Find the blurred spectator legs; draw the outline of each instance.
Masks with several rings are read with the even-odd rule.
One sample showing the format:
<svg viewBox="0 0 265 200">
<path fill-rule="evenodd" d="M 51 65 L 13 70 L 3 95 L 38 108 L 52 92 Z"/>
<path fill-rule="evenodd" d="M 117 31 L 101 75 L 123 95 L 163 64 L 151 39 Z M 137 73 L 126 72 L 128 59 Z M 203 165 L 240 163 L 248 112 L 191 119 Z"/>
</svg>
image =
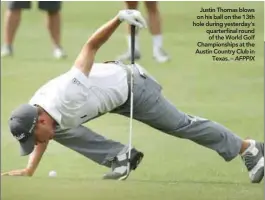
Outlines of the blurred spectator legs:
<svg viewBox="0 0 265 200">
<path fill-rule="evenodd" d="M 168 54 L 163 50 L 163 39 L 161 25 L 161 18 L 160 13 L 158 7 L 158 2 L 154 1 L 147 1 L 146 0 L 145 5 L 147 11 L 147 15 L 149 27 L 149 30 L 152 36 L 153 46 L 153 56 L 156 61 L 160 63 L 166 62 L 170 59 L 169 58 Z M 130 25 L 127 29 L 128 34 L 127 37 L 128 48 L 127 52 L 122 55 L 118 57 L 118 60 L 130 60 L 131 56 L 130 48 L 131 46 Z M 139 35 L 137 34 L 136 33 L 135 44 L 135 58 L 136 60 L 141 58 L 140 49 L 139 39 Z M 138 1 L 125 1 L 126 9 L 138 9 Z"/>
</svg>

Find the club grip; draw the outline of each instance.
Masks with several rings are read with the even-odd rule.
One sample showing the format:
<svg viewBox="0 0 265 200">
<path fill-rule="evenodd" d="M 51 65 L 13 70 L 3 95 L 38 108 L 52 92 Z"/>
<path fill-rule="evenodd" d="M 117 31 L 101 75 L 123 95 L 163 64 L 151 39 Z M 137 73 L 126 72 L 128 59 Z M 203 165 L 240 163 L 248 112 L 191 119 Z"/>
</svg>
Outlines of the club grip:
<svg viewBox="0 0 265 200">
<path fill-rule="evenodd" d="M 131 64 L 135 64 L 135 33 L 136 29 L 135 31 L 136 27 L 133 25 L 131 25 Z"/>
</svg>

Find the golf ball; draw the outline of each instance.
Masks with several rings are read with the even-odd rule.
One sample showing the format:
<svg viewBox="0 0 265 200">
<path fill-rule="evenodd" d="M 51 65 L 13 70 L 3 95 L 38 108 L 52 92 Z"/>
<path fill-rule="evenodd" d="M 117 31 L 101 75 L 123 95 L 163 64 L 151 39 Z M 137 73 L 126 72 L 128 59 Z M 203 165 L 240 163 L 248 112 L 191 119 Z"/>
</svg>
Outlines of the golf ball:
<svg viewBox="0 0 265 200">
<path fill-rule="evenodd" d="M 49 173 L 49 177 L 56 177 L 57 176 L 57 172 L 55 171 L 50 171 Z"/>
</svg>

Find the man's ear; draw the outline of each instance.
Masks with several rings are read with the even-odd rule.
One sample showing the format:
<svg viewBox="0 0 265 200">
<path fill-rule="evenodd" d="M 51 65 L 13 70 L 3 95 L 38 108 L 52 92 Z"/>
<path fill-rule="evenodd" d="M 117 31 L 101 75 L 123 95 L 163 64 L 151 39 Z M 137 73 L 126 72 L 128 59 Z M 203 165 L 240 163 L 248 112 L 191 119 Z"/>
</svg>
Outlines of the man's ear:
<svg viewBox="0 0 265 200">
<path fill-rule="evenodd" d="M 41 114 L 38 118 L 38 123 L 43 124 L 45 124 L 45 120 L 43 116 Z"/>
</svg>

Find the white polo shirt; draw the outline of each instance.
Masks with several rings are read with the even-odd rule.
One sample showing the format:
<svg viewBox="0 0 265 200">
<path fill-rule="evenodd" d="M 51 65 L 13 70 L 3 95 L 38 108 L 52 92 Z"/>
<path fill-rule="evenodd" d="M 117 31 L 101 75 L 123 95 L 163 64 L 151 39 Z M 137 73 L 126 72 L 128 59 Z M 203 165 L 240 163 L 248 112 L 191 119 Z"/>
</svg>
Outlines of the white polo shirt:
<svg viewBox="0 0 265 200">
<path fill-rule="evenodd" d="M 40 106 L 53 117 L 54 120 L 60 125 L 62 129 L 76 127 L 100 114 L 104 114 L 125 103 L 128 97 L 128 88 L 127 75 L 125 69 L 114 63 L 95 63 L 92 68 L 88 77 L 75 67 L 73 67 L 67 72 L 56 78 L 51 80 L 41 87 L 34 95 L 28 103 L 32 105 L 36 104 Z"/>
</svg>

